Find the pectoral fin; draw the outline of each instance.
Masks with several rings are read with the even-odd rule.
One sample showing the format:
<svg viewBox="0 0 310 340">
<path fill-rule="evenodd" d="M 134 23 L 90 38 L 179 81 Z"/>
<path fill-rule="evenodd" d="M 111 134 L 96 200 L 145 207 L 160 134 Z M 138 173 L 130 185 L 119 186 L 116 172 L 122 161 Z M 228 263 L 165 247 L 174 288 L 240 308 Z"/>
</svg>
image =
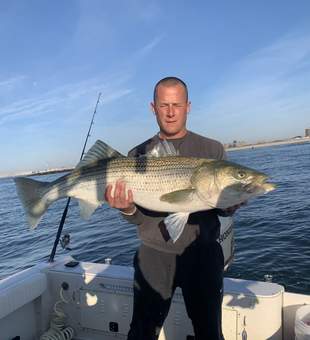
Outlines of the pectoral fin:
<svg viewBox="0 0 310 340">
<path fill-rule="evenodd" d="M 189 203 L 192 199 L 192 197 L 195 192 L 195 190 L 193 189 L 181 189 L 183 190 L 179 190 L 168 193 L 161 196 L 159 200 L 164 201 L 171 204 L 185 204 Z"/>
<path fill-rule="evenodd" d="M 175 243 L 182 233 L 184 229 L 185 224 L 187 223 L 189 215 L 189 213 L 173 213 L 166 217 L 164 221 L 167 230 L 173 242 L 174 243 Z"/>
</svg>

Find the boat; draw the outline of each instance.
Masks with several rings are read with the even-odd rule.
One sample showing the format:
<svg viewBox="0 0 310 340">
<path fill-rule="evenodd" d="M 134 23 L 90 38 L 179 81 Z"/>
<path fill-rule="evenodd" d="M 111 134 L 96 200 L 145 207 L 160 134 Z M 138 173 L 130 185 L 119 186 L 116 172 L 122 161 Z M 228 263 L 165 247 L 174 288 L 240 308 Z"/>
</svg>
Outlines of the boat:
<svg viewBox="0 0 310 340">
<path fill-rule="evenodd" d="M 54 262 L 43 262 L 0 281 L 0 340 L 31 340 L 35 339 L 46 340 L 58 339 L 99 340 L 126 339 L 131 319 L 133 307 L 133 280 L 134 268 L 126 266 L 114 265 L 112 259 L 106 259 L 105 263 L 78 262 L 71 256 L 55 256 Z M 291 340 L 295 338 L 295 312 L 303 305 L 310 305 L 310 296 L 286 292 L 283 286 L 270 282 L 261 282 L 238 279 L 224 278 L 223 321 L 223 332 L 226 340 L 248 339 L 255 340 Z M 161 331 L 159 340 L 195 340 L 194 332 L 186 311 L 181 289 L 177 288 L 174 295 L 169 314 Z M 232 264 L 234 254 L 233 223 L 231 218 L 221 218 L 221 235 L 219 241 L 223 248 L 225 259 L 225 271 Z"/>
</svg>

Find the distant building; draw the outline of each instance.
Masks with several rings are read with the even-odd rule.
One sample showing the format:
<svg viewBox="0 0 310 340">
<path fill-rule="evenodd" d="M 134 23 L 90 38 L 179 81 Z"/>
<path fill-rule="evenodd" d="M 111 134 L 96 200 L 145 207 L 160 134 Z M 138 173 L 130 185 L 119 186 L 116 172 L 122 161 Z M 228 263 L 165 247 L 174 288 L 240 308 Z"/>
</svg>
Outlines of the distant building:
<svg viewBox="0 0 310 340">
<path fill-rule="evenodd" d="M 306 128 L 308 129 L 305 129 L 305 137 L 310 137 L 310 128 Z"/>
<path fill-rule="evenodd" d="M 230 148 L 236 147 L 243 146 L 247 145 L 247 142 L 243 141 L 239 141 L 235 140 L 233 142 L 228 144 L 224 144 L 224 147 L 225 149 Z"/>
</svg>

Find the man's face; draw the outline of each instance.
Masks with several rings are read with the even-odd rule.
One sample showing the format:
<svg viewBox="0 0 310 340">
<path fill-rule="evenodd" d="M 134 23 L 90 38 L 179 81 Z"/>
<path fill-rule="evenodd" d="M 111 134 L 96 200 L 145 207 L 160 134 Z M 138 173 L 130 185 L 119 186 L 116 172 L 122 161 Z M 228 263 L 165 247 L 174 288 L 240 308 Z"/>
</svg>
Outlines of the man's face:
<svg viewBox="0 0 310 340">
<path fill-rule="evenodd" d="M 184 136 L 187 132 L 186 127 L 186 123 L 187 115 L 190 111 L 190 107 L 191 103 L 186 101 L 186 92 L 183 86 L 181 84 L 171 87 L 166 87 L 163 85 L 159 85 L 156 92 L 155 103 L 151 103 L 151 106 L 153 114 L 156 115 L 157 121 L 160 128 L 160 137 L 165 139 L 174 138 L 180 138 Z"/>
</svg>

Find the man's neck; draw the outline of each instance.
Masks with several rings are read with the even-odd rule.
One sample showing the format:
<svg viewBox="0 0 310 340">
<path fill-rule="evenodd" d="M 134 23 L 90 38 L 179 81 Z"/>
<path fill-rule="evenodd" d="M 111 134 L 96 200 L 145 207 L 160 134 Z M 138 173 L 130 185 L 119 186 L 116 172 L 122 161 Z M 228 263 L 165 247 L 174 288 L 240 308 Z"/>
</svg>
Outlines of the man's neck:
<svg viewBox="0 0 310 340">
<path fill-rule="evenodd" d="M 180 135 L 169 135 L 167 136 L 162 133 L 163 132 L 158 132 L 158 137 L 162 139 L 178 139 L 183 137 L 187 134 L 188 130 L 184 130 L 186 131 L 182 134 Z"/>
</svg>

